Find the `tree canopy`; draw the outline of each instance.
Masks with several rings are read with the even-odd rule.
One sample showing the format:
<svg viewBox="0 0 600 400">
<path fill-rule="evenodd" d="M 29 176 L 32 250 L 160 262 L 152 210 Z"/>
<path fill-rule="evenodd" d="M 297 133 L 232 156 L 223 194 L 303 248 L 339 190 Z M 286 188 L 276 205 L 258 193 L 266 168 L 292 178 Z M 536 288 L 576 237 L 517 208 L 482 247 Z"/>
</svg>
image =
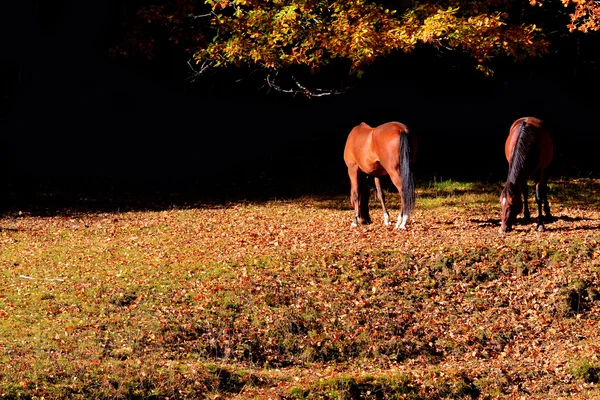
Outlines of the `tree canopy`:
<svg viewBox="0 0 600 400">
<path fill-rule="evenodd" d="M 112 49 L 115 55 L 155 58 L 158 46 L 168 43 L 187 55 L 195 75 L 201 75 L 211 70 L 229 67 L 249 67 L 262 73 L 271 88 L 310 96 L 334 93 L 337 89 L 309 89 L 295 77 L 294 71 L 304 70 L 314 74 L 331 65 L 343 65 L 351 75 L 359 76 L 371 62 L 396 52 L 409 53 L 421 46 L 444 49 L 464 54 L 472 59 L 474 68 L 488 75 L 493 74 L 492 64 L 495 59 L 505 57 L 519 61 L 540 56 L 548 52 L 551 43 L 550 30 L 577 31 L 587 32 L 600 29 L 600 5 L 594 0 L 560 0 L 562 4 L 549 0 L 512 1 L 508 0 L 383 1 L 363 0 L 173 0 L 149 4 L 140 8 L 130 22 L 124 41 Z M 280 85 L 276 75 L 284 71 L 292 78 L 286 87 Z M 551 22 L 545 13 L 540 9 L 551 9 Z"/>
<path fill-rule="evenodd" d="M 587 33 L 589 31 L 596 31 L 600 29 L 600 2 L 593 0 L 561 0 L 562 5 L 565 7 L 571 7 L 571 11 L 569 14 L 570 21 L 566 27 L 572 32 L 576 30 Z M 550 3 L 550 0 L 529 0 L 530 4 L 533 6 L 537 5 L 541 6 L 545 3 Z"/>
</svg>

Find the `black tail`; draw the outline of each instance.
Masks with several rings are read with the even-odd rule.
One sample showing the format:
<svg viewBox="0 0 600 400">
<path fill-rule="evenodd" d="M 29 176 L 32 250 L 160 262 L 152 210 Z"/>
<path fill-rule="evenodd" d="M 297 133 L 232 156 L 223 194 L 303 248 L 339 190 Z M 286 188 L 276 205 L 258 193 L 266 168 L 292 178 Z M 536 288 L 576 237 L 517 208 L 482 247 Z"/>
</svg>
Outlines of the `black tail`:
<svg viewBox="0 0 600 400">
<path fill-rule="evenodd" d="M 401 159 L 400 172 L 402 184 L 402 215 L 410 216 L 410 215 L 414 208 L 416 199 L 415 190 L 414 177 L 412 169 L 411 156 L 411 149 L 409 133 L 405 131 L 400 137 L 400 152 Z"/>
</svg>

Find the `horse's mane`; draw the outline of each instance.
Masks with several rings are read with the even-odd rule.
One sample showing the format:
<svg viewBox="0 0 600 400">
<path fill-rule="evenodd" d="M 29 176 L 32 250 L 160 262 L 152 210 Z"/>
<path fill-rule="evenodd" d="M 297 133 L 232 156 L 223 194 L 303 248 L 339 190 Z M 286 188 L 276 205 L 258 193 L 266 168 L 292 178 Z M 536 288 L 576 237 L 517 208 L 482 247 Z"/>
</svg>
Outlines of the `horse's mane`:
<svg viewBox="0 0 600 400">
<path fill-rule="evenodd" d="M 522 178 L 527 158 L 531 150 L 534 139 L 531 131 L 527 128 L 525 120 L 520 123 L 520 131 L 513 153 L 512 159 L 510 163 L 507 182 L 516 183 L 518 179 Z"/>
</svg>

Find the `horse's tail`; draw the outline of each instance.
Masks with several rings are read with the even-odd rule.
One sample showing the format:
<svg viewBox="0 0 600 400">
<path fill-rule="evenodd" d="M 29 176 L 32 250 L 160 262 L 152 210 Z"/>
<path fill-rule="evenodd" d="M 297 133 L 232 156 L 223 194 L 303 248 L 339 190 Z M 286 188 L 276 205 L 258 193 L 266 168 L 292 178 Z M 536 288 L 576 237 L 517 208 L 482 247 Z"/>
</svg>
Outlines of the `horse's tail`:
<svg viewBox="0 0 600 400">
<path fill-rule="evenodd" d="M 400 174 L 402 185 L 402 215 L 410 216 L 410 215 L 414 208 L 416 199 L 415 190 L 414 177 L 412 169 L 412 154 L 410 133 L 407 131 L 400 135 L 400 153 L 401 159 Z"/>
</svg>

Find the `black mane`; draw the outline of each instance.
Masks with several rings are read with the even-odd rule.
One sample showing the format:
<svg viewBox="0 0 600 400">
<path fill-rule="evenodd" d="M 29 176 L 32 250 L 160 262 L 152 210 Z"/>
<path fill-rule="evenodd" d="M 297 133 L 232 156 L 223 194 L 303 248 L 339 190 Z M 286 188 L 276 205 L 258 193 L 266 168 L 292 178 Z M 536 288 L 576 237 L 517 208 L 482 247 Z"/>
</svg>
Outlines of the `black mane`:
<svg viewBox="0 0 600 400">
<path fill-rule="evenodd" d="M 520 125 L 520 130 L 518 139 L 514 149 L 512 158 L 509 167 L 507 182 L 514 183 L 518 180 L 526 177 L 526 163 L 530 154 L 534 140 L 534 137 L 531 131 L 527 126 L 525 121 L 522 121 Z"/>
</svg>

